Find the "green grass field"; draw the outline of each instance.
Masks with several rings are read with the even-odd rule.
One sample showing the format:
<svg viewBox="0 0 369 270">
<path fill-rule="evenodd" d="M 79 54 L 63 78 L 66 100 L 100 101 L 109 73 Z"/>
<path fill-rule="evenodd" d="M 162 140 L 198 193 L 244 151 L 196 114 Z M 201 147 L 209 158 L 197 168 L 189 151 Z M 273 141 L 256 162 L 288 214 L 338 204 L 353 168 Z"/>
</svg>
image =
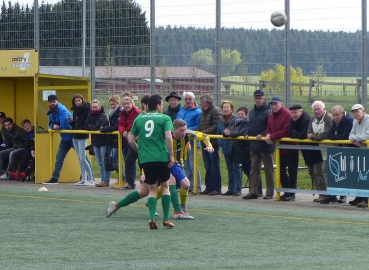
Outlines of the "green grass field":
<svg viewBox="0 0 369 270">
<path fill-rule="evenodd" d="M 347 205 L 337 208 L 310 203 L 288 203 L 260 200 L 253 202 L 246 202 L 237 198 L 231 198 L 203 196 L 189 196 L 190 214 L 195 216 L 196 220 L 175 220 L 175 228 L 171 229 L 148 230 L 148 212 L 141 200 L 135 204 L 121 209 L 109 219 L 105 218 L 107 202 L 111 200 L 119 200 L 125 193 L 111 189 L 106 189 L 98 194 L 86 191 L 94 189 L 73 187 L 64 190 L 64 185 L 49 187 L 50 192 L 38 192 L 39 185 L 21 184 L 16 187 L 2 187 L 0 194 L 2 229 L 0 251 L 0 269 L 267 269 L 343 269 L 366 268 L 369 262 L 366 249 L 366 231 L 369 227 L 368 211 L 354 209 Z M 161 215 L 160 202 L 158 211 Z"/>
</svg>

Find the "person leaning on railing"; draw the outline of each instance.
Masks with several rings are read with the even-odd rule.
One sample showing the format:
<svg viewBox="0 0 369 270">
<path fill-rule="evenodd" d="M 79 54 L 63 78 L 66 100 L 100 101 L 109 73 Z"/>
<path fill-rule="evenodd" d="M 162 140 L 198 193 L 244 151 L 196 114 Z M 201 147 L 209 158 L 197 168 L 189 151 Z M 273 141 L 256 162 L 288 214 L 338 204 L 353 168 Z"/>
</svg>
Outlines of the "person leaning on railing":
<svg viewBox="0 0 369 270">
<path fill-rule="evenodd" d="M 369 115 L 365 113 L 364 107 L 360 104 L 356 104 L 350 109 L 353 115 L 355 120 L 354 120 L 352 129 L 349 136 L 349 139 L 356 147 L 367 148 L 368 145 L 361 143 L 369 139 Z M 359 207 L 366 207 L 368 203 L 368 198 L 361 197 L 357 197 L 348 203 L 351 205 L 356 205 Z"/>
<path fill-rule="evenodd" d="M 344 111 L 343 107 L 339 105 L 335 105 L 332 109 L 333 123 L 328 136 L 328 139 L 333 140 L 347 140 L 349 137 L 350 132 L 352 128 L 354 117 L 353 119 L 352 115 L 348 114 Z M 319 202 L 322 204 L 328 204 L 331 202 L 345 203 L 346 201 L 346 197 L 341 195 L 339 199 L 334 195 L 326 196 L 327 197 L 323 200 Z M 348 146 L 346 145 L 336 145 L 339 146 Z"/>
</svg>

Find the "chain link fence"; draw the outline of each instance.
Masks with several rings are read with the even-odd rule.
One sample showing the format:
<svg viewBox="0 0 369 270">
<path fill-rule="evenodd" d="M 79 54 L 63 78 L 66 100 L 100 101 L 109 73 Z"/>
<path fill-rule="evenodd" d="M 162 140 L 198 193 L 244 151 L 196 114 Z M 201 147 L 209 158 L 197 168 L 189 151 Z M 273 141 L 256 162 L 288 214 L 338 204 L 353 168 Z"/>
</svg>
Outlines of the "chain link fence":
<svg viewBox="0 0 369 270">
<path fill-rule="evenodd" d="M 2 3 L 0 19 L 0 49 L 16 49 L 35 48 L 39 50 L 41 73 L 80 76 L 90 76 L 94 86 L 93 94 L 106 95 L 130 91 L 139 96 L 147 92 L 165 94 L 175 90 L 180 93 L 190 89 L 195 95 L 212 94 L 217 104 L 223 99 L 233 99 L 237 105 L 253 106 L 252 93 L 261 87 L 269 98 L 277 94 L 288 104 L 300 103 L 308 108 L 312 101 L 320 99 L 326 102 L 327 108 L 336 104 L 343 105 L 347 110 L 353 103 L 363 103 L 366 107 L 367 69 L 367 0 L 339 1 L 332 6 L 331 1 L 249 0 L 216 0 L 190 1 L 149 0 L 77 1 L 73 0 L 44 2 L 20 0 L 16 2 Z M 288 16 L 288 23 L 282 28 L 274 28 L 269 20 L 271 12 L 284 9 Z M 288 66 L 292 67 L 289 73 L 285 71 Z"/>
</svg>

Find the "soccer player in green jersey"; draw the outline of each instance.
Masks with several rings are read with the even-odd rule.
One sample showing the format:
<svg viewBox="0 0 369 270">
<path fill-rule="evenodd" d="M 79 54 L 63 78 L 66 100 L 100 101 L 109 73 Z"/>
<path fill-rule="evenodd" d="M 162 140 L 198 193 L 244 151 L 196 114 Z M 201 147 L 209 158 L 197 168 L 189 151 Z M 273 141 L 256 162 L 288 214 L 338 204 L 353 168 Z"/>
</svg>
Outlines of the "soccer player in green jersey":
<svg viewBox="0 0 369 270">
<path fill-rule="evenodd" d="M 149 111 L 145 114 L 140 114 L 134 121 L 128 140 L 133 149 L 138 152 L 139 159 L 146 176 L 145 182 L 148 184 L 149 188 L 148 206 L 150 215 L 149 225 L 150 229 L 158 229 L 155 215 L 157 202 L 156 197 L 158 186 L 160 184 L 162 191 L 162 204 L 164 219 L 163 223 L 164 227 L 171 228 L 175 225 L 169 220 L 169 216 L 171 197 L 169 190 L 168 181 L 170 177 L 170 168 L 174 163 L 172 137 L 173 125 L 169 116 L 162 114 L 163 110 L 163 103 L 160 95 L 152 95 L 148 100 L 148 105 Z M 135 142 L 137 137 L 138 144 Z"/>
</svg>

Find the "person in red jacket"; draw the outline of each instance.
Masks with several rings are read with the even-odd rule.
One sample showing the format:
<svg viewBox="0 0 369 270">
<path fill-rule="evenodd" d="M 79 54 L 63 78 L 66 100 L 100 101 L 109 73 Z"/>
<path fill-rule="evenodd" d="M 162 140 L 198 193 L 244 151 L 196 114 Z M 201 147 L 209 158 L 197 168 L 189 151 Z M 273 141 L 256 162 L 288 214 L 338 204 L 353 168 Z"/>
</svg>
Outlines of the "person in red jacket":
<svg viewBox="0 0 369 270">
<path fill-rule="evenodd" d="M 136 161 L 138 157 L 136 152 L 132 149 L 128 142 L 127 138 L 132 126 L 135 119 L 142 111 L 137 107 L 134 104 L 133 98 L 130 96 L 123 96 L 122 101 L 122 105 L 123 109 L 120 115 L 120 118 L 118 126 L 118 131 L 122 134 L 123 138 L 123 154 L 125 161 L 125 169 L 127 185 L 124 186 L 123 189 L 135 189 L 135 183 Z"/>
<path fill-rule="evenodd" d="M 281 100 L 278 96 L 274 96 L 269 103 L 271 108 L 272 112 L 269 116 L 268 121 L 266 132 L 265 140 L 267 144 L 274 144 L 276 139 L 277 140 L 284 137 L 288 137 L 291 118 L 290 111 L 283 107 Z M 281 152 L 280 161 L 281 167 L 280 172 L 280 176 L 282 187 L 288 187 L 289 180 L 291 182 L 293 177 L 297 179 L 297 171 L 293 172 L 290 168 L 296 168 L 290 165 L 291 162 L 298 162 L 298 156 L 296 157 L 298 150 L 281 149 L 280 154 Z M 273 194 L 265 194 L 269 199 L 273 198 Z M 288 176 L 286 171 L 288 166 Z"/>
</svg>

